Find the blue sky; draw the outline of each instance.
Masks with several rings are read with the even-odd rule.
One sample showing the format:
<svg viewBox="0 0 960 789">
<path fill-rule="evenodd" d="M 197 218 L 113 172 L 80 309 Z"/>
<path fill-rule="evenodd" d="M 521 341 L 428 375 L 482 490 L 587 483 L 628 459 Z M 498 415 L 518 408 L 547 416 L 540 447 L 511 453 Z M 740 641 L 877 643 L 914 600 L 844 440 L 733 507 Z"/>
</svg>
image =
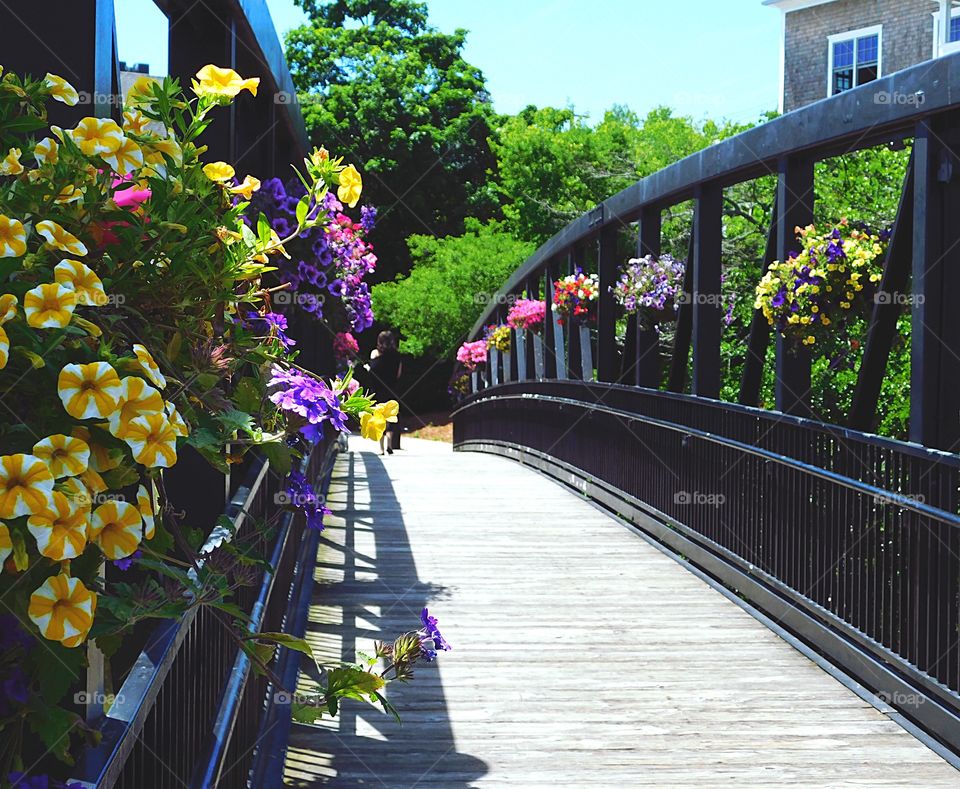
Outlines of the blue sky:
<svg viewBox="0 0 960 789">
<path fill-rule="evenodd" d="M 572 106 L 596 120 L 614 103 L 625 104 L 641 114 L 662 103 L 696 119 L 725 118 L 739 121 L 754 120 L 765 110 L 776 109 L 779 77 L 780 12 L 761 5 L 761 0 L 471 0 L 428 0 L 431 24 L 447 32 L 461 26 L 469 31 L 465 53 L 467 60 L 483 70 L 497 111 L 514 113 L 527 104 Z M 164 19 L 151 0 L 118 0 L 118 37 L 121 60 L 148 62 L 154 74 L 166 68 L 166 35 L 156 33 Z M 305 20 L 292 0 L 266 0 L 280 34 Z"/>
</svg>

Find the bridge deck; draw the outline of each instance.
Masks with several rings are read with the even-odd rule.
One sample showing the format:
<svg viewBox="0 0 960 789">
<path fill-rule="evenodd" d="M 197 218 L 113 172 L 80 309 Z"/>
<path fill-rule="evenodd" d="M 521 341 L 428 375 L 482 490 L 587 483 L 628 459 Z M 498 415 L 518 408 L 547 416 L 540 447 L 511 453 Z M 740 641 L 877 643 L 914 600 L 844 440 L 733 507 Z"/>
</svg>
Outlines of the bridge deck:
<svg viewBox="0 0 960 789">
<path fill-rule="evenodd" d="M 737 605 L 584 500 L 509 460 L 470 453 L 453 454 L 447 445 L 405 439 L 405 449 L 383 460 L 370 450 L 373 443 L 352 439 L 352 451 L 339 458 L 330 495 L 335 515 L 322 538 L 308 638 L 325 658 L 350 660 L 377 640 L 414 627 L 422 605 L 430 605 L 455 650 L 422 668 L 413 684 L 391 686 L 391 698 L 402 713 L 403 724 L 349 701 L 336 721 L 316 726 L 294 725 L 285 771 L 289 786 L 456 787 L 495 785 L 580 787 L 752 785 L 957 787 L 960 774 L 896 724 L 815 665 Z"/>
</svg>

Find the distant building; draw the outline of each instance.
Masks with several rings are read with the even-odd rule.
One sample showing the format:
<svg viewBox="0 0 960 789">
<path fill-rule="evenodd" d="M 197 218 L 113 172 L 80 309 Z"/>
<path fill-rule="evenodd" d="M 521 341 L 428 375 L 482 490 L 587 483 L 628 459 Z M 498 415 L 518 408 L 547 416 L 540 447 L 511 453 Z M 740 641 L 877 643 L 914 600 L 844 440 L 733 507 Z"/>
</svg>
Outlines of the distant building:
<svg viewBox="0 0 960 789">
<path fill-rule="evenodd" d="M 781 79 L 780 111 L 786 112 L 960 48 L 960 0 L 763 0 L 763 4 L 777 8 L 782 12 Z"/>
</svg>

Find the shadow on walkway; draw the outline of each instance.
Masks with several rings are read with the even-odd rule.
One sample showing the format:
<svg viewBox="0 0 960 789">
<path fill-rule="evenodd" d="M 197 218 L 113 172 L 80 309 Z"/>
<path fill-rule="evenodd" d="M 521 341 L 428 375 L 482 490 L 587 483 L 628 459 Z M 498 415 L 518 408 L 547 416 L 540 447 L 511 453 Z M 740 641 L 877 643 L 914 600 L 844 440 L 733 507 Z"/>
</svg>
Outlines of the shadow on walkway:
<svg viewBox="0 0 960 789">
<path fill-rule="evenodd" d="M 420 580 L 402 510 L 382 460 L 372 452 L 349 452 L 340 456 L 334 471 L 328 502 L 334 512 L 321 538 L 307 637 L 321 662 L 354 662 L 372 654 L 374 640 L 393 640 L 399 633 L 419 628 L 420 609 L 445 596 L 444 588 Z M 392 683 L 388 689 L 391 702 L 400 710 L 403 724 L 375 709 L 347 699 L 342 705 L 339 716 L 313 725 L 293 724 L 285 769 L 285 783 L 289 786 L 359 786 L 392 787 L 436 786 L 440 775 L 444 787 L 466 787 L 488 771 L 484 761 L 457 752 L 438 664 L 420 663 L 413 684 Z M 301 690 L 311 686 L 301 677 Z"/>
</svg>

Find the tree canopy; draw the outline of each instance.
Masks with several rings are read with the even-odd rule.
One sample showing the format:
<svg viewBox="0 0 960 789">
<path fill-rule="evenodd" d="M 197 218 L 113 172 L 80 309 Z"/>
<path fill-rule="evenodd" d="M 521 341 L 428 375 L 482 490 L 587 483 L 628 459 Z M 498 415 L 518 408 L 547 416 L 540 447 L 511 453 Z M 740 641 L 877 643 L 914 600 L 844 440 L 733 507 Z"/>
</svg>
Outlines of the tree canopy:
<svg viewBox="0 0 960 789">
<path fill-rule="evenodd" d="M 443 235 L 462 232 L 464 216 L 489 217 L 496 208 L 487 187 L 488 173 L 495 163 L 487 141 L 495 118 L 482 73 L 461 57 L 467 31 L 461 29 L 447 35 L 428 25 L 426 4 L 409 0 L 296 0 L 311 20 L 287 35 L 287 57 L 313 143 L 346 152 L 365 173 L 364 198 L 380 209 L 375 239 L 380 255 L 380 277 L 387 279 L 407 268 L 406 236 L 413 232 Z"/>
</svg>

